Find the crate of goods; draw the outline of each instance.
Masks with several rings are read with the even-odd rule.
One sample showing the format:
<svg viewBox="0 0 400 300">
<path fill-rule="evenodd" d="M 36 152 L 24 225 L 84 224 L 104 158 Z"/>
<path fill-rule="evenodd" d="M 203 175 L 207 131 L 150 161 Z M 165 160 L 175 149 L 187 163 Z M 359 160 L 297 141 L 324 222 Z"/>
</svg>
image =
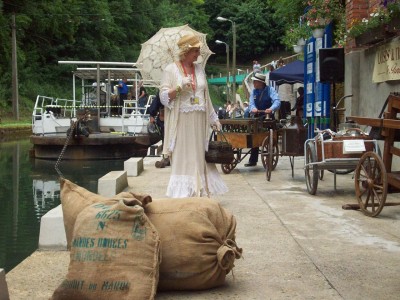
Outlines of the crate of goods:
<svg viewBox="0 0 400 300">
<path fill-rule="evenodd" d="M 224 119 L 220 120 L 220 122 L 222 126 L 222 131 L 226 132 L 245 133 L 251 134 L 252 133 L 258 133 L 261 128 L 261 124 L 257 119 L 249 118 L 242 118 L 240 119 Z"/>
<path fill-rule="evenodd" d="M 359 158 L 366 152 L 374 150 L 374 140 L 367 135 L 351 136 L 344 135 L 342 136 L 335 136 L 330 140 L 323 140 L 325 141 L 318 140 L 316 144 L 317 146 L 317 155 L 318 161 L 322 161 L 323 159 L 346 158 Z M 360 141 L 358 140 L 364 141 L 365 151 L 356 151 L 353 153 L 344 151 L 344 140 L 352 141 Z M 322 157 L 322 151 L 324 151 L 324 157 Z"/>
<path fill-rule="evenodd" d="M 233 148 L 246 148 L 259 147 L 264 139 L 266 134 L 262 128 L 262 122 L 256 119 L 252 118 L 248 119 L 226 119 L 220 120 L 222 126 L 222 130 L 227 141 L 231 144 Z M 217 140 L 224 140 L 221 136 L 217 134 Z"/>
</svg>

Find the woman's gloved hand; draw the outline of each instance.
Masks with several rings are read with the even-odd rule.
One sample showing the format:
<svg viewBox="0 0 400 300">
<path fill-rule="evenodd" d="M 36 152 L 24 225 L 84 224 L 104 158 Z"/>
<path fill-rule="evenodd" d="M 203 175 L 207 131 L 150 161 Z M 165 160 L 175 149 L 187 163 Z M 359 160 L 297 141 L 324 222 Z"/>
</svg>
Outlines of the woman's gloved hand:
<svg viewBox="0 0 400 300">
<path fill-rule="evenodd" d="M 192 78 L 189 76 L 185 76 L 187 77 L 183 77 L 182 80 L 179 85 L 180 86 L 182 90 L 187 90 L 191 89 L 192 85 Z"/>
</svg>

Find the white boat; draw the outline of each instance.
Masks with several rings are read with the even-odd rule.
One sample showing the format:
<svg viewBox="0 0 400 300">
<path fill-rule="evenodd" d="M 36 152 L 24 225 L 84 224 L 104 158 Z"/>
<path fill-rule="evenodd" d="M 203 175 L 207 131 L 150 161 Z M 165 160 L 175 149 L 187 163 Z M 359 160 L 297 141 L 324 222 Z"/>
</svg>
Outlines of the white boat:
<svg viewBox="0 0 400 300">
<path fill-rule="evenodd" d="M 128 83 L 137 84 L 140 80 L 139 69 L 135 68 L 133 63 L 105 62 L 88 62 L 72 61 L 70 62 L 58 62 L 62 64 L 89 65 L 96 67 L 77 68 L 73 73 L 73 84 L 72 99 L 67 99 L 38 95 L 36 99 L 32 115 L 32 134 L 31 141 L 34 146 L 33 156 L 39 158 L 56 158 L 55 154 L 59 154 L 55 149 L 51 149 L 50 145 L 57 149 L 69 142 L 71 144 L 67 148 L 77 147 L 75 152 L 80 151 L 80 156 L 70 153 L 63 157 L 69 159 L 99 159 L 122 158 L 134 156 L 143 156 L 148 147 L 159 141 L 154 134 L 148 132 L 149 117 L 147 110 L 155 96 L 148 96 L 146 107 L 138 107 L 138 100 L 125 100 L 122 107 L 117 107 L 113 100 L 118 96 L 112 93 L 114 85 L 123 78 L 128 78 Z M 67 139 L 67 135 L 73 123 L 77 124 L 77 120 L 83 120 L 88 133 L 87 140 L 80 136 L 72 135 L 75 139 L 79 137 L 79 141 L 68 141 L 72 138 Z M 98 147 L 113 144 L 113 147 L 109 147 L 109 154 L 105 154 L 106 150 L 90 149 L 82 156 L 82 149 L 86 150 L 91 144 Z M 117 147 L 125 144 L 137 144 L 140 151 L 131 151 L 135 146 L 130 145 L 130 150 L 120 152 Z M 77 98 L 76 87 L 76 78 L 81 79 L 81 93 Z M 155 82 L 143 82 L 144 87 L 155 87 Z M 102 153 L 98 158 L 96 152 Z M 118 150 L 116 155 L 111 152 Z M 128 136 L 131 140 L 127 141 Z"/>
</svg>

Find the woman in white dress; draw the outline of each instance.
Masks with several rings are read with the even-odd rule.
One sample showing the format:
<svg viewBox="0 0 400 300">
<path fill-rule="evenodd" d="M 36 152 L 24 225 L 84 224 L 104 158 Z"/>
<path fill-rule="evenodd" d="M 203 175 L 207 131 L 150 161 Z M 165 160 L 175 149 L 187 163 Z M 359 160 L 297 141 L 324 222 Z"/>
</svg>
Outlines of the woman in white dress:
<svg viewBox="0 0 400 300">
<path fill-rule="evenodd" d="M 205 152 L 208 148 L 208 143 L 212 124 L 220 131 L 221 126 L 212 105 L 208 91 L 205 73 L 201 65 L 195 64 L 200 53 L 201 42 L 195 35 L 185 35 L 178 42 L 180 60 L 169 65 L 164 69 L 160 92 L 160 98 L 165 107 L 165 132 L 163 154 L 170 157 L 172 170 L 167 191 L 167 197 L 178 198 L 200 196 L 225 193 L 228 189 L 216 168 L 215 164 L 205 163 Z"/>
</svg>

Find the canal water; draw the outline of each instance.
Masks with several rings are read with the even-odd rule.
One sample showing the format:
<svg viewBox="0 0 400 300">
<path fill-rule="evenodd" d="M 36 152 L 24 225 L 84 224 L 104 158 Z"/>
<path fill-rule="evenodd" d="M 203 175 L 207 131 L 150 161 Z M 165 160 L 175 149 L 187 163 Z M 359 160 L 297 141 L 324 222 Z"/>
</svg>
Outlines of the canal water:
<svg viewBox="0 0 400 300">
<path fill-rule="evenodd" d="M 0 142 L 0 267 L 8 272 L 36 250 L 37 251 L 41 217 L 50 210 L 60 204 L 60 192 L 59 177 L 54 167 L 56 161 L 31 159 L 29 153 L 31 146 L 28 137 L 13 141 L 6 141 Z M 97 180 L 110 171 L 123 170 L 124 160 L 101 161 L 61 161 L 59 168 L 65 178 L 93 192 L 97 192 Z"/>
</svg>

